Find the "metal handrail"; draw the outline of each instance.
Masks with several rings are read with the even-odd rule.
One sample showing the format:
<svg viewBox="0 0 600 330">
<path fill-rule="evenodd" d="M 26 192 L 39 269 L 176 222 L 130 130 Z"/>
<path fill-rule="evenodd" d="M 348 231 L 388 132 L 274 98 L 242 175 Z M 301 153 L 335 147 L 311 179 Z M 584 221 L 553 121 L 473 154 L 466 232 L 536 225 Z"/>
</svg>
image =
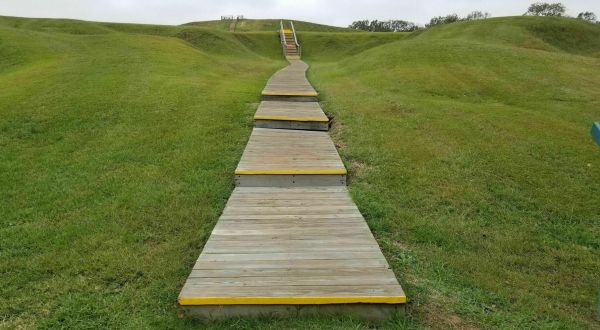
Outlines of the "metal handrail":
<svg viewBox="0 0 600 330">
<path fill-rule="evenodd" d="M 287 50 L 284 33 L 283 21 L 281 19 L 280 21 L 280 40 L 282 45 L 282 49 L 284 56 L 287 56 Z"/>
<path fill-rule="evenodd" d="M 294 21 L 290 21 L 290 25 L 291 25 L 294 38 L 294 42 L 295 42 L 297 49 L 299 58 L 301 55 L 301 47 L 297 40 L 296 31 L 293 22 Z"/>
</svg>

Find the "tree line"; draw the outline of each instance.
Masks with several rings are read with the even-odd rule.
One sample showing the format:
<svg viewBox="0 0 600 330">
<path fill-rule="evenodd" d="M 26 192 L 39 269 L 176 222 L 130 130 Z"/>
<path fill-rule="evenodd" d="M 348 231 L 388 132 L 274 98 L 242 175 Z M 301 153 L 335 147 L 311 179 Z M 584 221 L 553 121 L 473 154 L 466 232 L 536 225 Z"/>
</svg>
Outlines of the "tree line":
<svg viewBox="0 0 600 330">
<path fill-rule="evenodd" d="M 456 14 L 451 14 L 443 16 L 438 16 L 431 18 L 429 22 L 425 26 L 421 26 L 413 22 L 402 20 L 389 20 L 385 21 L 373 20 L 361 20 L 352 22 L 349 26 L 349 28 L 362 31 L 377 32 L 412 32 L 420 29 L 427 28 L 438 25 L 446 24 L 463 21 L 469 21 L 490 18 L 491 14 L 487 12 L 478 11 L 474 11 L 463 17 Z M 567 17 L 565 4 L 559 3 L 553 3 L 537 2 L 530 5 L 524 15 L 527 16 L 558 16 Z M 578 13 L 577 18 L 583 20 L 600 24 L 595 13 L 588 11 Z"/>
</svg>

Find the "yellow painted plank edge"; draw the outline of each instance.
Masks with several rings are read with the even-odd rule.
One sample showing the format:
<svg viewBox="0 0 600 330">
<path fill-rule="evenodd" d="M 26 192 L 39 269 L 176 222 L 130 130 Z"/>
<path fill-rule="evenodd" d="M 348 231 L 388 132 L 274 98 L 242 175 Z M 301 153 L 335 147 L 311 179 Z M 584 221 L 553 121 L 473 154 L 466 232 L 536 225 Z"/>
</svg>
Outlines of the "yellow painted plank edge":
<svg viewBox="0 0 600 330">
<path fill-rule="evenodd" d="M 343 175 L 347 174 L 346 169 L 330 170 L 317 170 L 319 169 L 311 170 L 297 170 L 291 169 L 289 170 L 235 170 L 235 175 Z"/>
<path fill-rule="evenodd" d="M 263 90 L 262 95 L 271 96 L 318 96 L 318 93 L 316 92 L 310 92 L 306 93 L 298 92 L 264 92 Z"/>
<path fill-rule="evenodd" d="M 359 296 L 355 297 L 180 297 L 178 300 L 179 304 L 184 306 L 203 305 L 263 305 L 267 304 L 294 305 L 298 304 L 305 305 L 330 304 L 361 303 L 401 304 L 407 302 L 406 296 Z"/>
<path fill-rule="evenodd" d="M 329 120 L 328 118 L 310 117 L 292 117 L 272 116 L 255 116 L 254 119 L 257 120 L 265 120 L 286 121 L 294 121 L 313 122 L 328 122 Z"/>
</svg>

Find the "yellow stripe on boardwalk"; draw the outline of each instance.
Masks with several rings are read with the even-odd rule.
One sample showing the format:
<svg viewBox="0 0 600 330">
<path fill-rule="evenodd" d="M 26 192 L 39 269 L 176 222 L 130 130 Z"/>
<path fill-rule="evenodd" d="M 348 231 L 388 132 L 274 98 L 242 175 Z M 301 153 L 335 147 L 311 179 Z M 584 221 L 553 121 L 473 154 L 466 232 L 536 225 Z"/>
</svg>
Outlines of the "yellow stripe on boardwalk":
<svg viewBox="0 0 600 330">
<path fill-rule="evenodd" d="M 254 119 L 257 120 L 265 120 L 286 121 L 294 121 L 313 122 L 328 122 L 329 120 L 328 118 L 308 117 L 293 117 L 273 116 L 255 116 Z"/>
<path fill-rule="evenodd" d="M 269 305 L 273 304 L 292 305 L 306 305 L 329 304 L 365 303 L 400 304 L 408 302 L 406 296 L 380 296 L 352 296 L 348 297 L 193 297 L 179 298 L 178 303 L 183 306 L 204 305 Z"/>
<path fill-rule="evenodd" d="M 299 92 L 267 92 L 263 91 L 262 94 L 262 95 L 269 96 L 318 96 L 318 93 L 316 92 L 305 92 L 307 93 Z"/>
<path fill-rule="evenodd" d="M 299 169 L 291 169 L 287 170 L 236 170 L 235 173 L 237 175 L 344 175 L 348 173 L 345 169 L 333 170 L 322 170 L 314 169 L 316 170 L 308 169 L 301 170 Z"/>
</svg>

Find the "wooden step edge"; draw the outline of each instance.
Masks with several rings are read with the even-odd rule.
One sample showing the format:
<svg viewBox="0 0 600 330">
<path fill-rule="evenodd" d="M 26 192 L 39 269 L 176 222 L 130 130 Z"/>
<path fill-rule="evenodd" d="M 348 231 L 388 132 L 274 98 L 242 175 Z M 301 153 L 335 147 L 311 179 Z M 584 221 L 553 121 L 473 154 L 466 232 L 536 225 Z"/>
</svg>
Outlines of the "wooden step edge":
<svg viewBox="0 0 600 330">
<path fill-rule="evenodd" d="M 264 92 L 263 90 L 262 95 L 265 96 L 305 96 L 314 97 L 318 96 L 318 92 Z"/>
<path fill-rule="evenodd" d="M 311 122 L 329 122 L 329 118 L 317 117 L 295 117 L 273 116 L 263 116 L 257 115 L 259 116 L 254 116 L 254 120 L 263 120 L 284 121 L 290 121 Z"/>
<path fill-rule="evenodd" d="M 286 169 L 270 170 L 266 169 L 256 170 L 243 170 L 235 169 L 235 175 L 347 175 L 347 169 Z"/>
<path fill-rule="evenodd" d="M 407 302 L 407 298 L 404 294 L 400 296 L 364 296 L 322 297 L 317 296 L 313 297 L 288 297 L 284 296 L 280 297 L 194 297 L 179 297 L 178 300 L 179 305 L 186 306 L 209 305 L 311 305 L 334 304 L 365 303 L 390 304 L 403 304 Z"/>
</svg>

